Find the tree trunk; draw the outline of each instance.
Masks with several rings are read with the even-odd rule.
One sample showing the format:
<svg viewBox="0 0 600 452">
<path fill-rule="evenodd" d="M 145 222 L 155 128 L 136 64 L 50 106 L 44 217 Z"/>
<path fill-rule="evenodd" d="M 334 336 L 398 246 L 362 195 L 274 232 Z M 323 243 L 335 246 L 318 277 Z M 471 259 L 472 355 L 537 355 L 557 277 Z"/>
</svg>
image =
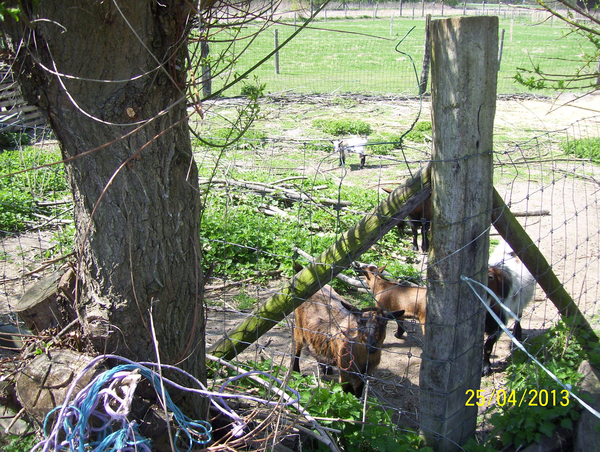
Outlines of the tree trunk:
<svg viewBox="0 0 600 452">
<path fill-rule="evenodd" d="M 120 354 L 138 361 L 158 361 L 150 325 L 152 319 L 162 363 L 177 364 L 201 380 L 205 380 L 204 339 L 199 236 L 200 206 L 196 165 L 192 155 L 186 116 L 185 76 L 190 11 L 185 1 L 164 2 L 64 0 L 37 2 L 22 1 L 26 20 L 15 22 L 8 18 L 2 25 L 11 37 L 20 82 L 26 99 L 44 110 L 60 144 L 73 194 L 76 231 L 76 251 L 79 257 L 77 307 L 86 335 L 99 352 Z M 196 416 L 200 413 L 203 404 L 196 404 Z"/>
</svg>

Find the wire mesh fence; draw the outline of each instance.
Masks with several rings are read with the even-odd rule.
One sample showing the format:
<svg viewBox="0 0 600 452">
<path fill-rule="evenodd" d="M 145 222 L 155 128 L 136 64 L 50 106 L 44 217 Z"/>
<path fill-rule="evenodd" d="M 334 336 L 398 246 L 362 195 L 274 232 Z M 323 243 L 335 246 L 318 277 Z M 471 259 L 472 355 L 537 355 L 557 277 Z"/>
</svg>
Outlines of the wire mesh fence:
<svg viewBox="0 0 600 452">
<path fill-rule="evenodd" d="M 208 345 L 214 344 L 252 314 L 255 305 L 280 292 L 286 280 L 293 275 L 292 262 L 308 263 L 307 256 L 316 256 L 388 195 L 380 187 L 393 188 L 429 161 L 431 142 L 427 132 L 406 140 L 400 149 L 391 149 L 385 140 L 368 142 L 365 167 L 360 170 L 358 155 L 351 153 L 343 167 L 329 139 L 310 139 L 311 120 L 290 121 L 286 127 L 260 138 L 244 139 L 225 152 L 200 147 L 195 155 L 201 167 L 206 207 L 203 232 L 205 262 L 215 267 L 206 288 Z M 545 257 L 563 285 L 592 326 L 596 329 L 599 291 L 598 167 L 593 153 L 600 136 L 599 117 L 590 117 L 559 128 L 553 127 L 577 110 L 561 111 L 532 127 L 516 140 L 502 137 L 503 130 L 514 128 L 515 109 L 532 112 L 535 99 L 499 100 L 495 160 L 495 187 Z M 422 390 L 419 382 L 423 337 L 418 318 L 407 318 L 404 324 L 406 333 L 402 339 L 395 338 L 396 322 L 389 321 L 378 367 L 368 371 L 366 394 L 391 413 L 383 420 L 403 430 L 420 428 L 419 398 Z M 14 309 L 18 300 L 35 280 L 59 267 L 69 250 L 70 236 L 60 224 L 49 229 L 35 223 L 26 233 L 6 234 L 2 240 L 3 265 L 2 286 L 4 324 L 13 326 L 17 320 Z M 483 399 L 472 397 L 480 412 L 478 430 L 480 438 L 487 438 L 494 427 L 511 430 L 493 415 L 514 402 L 504 402 L 498 394 L 521 396 L 526 387 L 522 386 L 523 372 L 542 380 L 536 388 L 554 396 L 556 403 L 543 400 L 544 405 L 560 406 L 561 392 L 540 375 L 544 373 L 519 354 L 513 359 L 508 335 L 503 333 L 492 354 L 492 376 L 482 378 Z M 533 356 L 547 363 L 549 357 L 573 352 L 555 339 L 571 332 L 546 294 L 536 286 L 534 300 L 525 308 L 521 322 L 525 346 Z M 427 254 L 412 251 L 412 238 L 407 227 L 403 234 L 393 229 L 360 260 L 380 266 L 387 265 L 388 279 L 424 284 L 427 278 Z M 290 315 L 266 334 L 255 338 L 233 362 L 245 368 L 271 372 L 283 378 L 292 366 L 294 317 Z M 397 101 L 382 98 L 354 101 L 350 98 L 313 96 L 313 104 L 333 110 L 355 108 L 367 119 L 369 112 L 398 111 Z M 351 269 L 344 272 L 349 279 L 362 282 L 358 288 L 336 279 L 332 284 L 347 302 L 360 306 L 375 304 L 363 274 Z M 281 98 L 263 100 L 264 124 L 268 124 L 272 113 L 279 112 L 281 124 L 285 123 L 282 111 L 293 118 L 314 106 L 293 102 L 284 105 Z M 396 129 L 408 129 L 426 106 L 413 99 L 406 99 L 393 122 Z M 219 131 L 218 121 L 241 101 L 224 99 L 214 102 L 202 125 L 208 130 Z M 314 356 L 303 352 L 300 362 L 301 372 L 316 379 L 308 381 L 309 387 L 317 388 L 331 377 L 323 373 Z M 20 336 L 11 329 L 2 347 L 6 351 L 18 345 Z M 550 368 L 560 377 L 562 362 Z M 492 225 L 491 233 L 493 248 L 498 238 Z M 46 152 L 47 146 L 36 149 L 37 154 Z"/>
<path fill-rule="evenodd" d="M 356 85 L 343 78 L 315 75 L 319 88 L 305 75 L 271 90 L 277 94 L 258 100 L 253 109 L 261 113 L 249 129 L 234 120 L 249 107 L 245 98 L 222 98 L 203 103 L 203 117 L 192 120 L 204 211 L 201 235 L 203 262 L 210 275 L 205 287 L 206 335 L 209 348 L 226 339 L 237 326 L 256 317 L 256 306 L 285 292 L 286 285 L 295 274 L 294 262 L 304 266 L 337 241 L 348 239 L 344 234 L 388 197 L 385 189 L 393 189 L 431 163 L 432 133 L 428 100 L 410 97 L 418 85 L 415 68 L 405 83 L 399 78 L 380 84 L 386 64 L 372 61 L 369 70 L 352 72 Z M 236 427 L 226 426 L 224 437 L 229 447 L 268 449 L 280 442 L 293 449 L 315 447 L 306 440 L 307 431 L 320 431 L 319 440 L 332 450 L 352 448 L 326 440 L 328 434 L 342 432 L 362 447 L 393 447 L 394 434 L 418 448 L 418 434 L 407 439 L 401 435 L 422 429 L 420 402 L 424 389 L 420 376 L 424 341 L 421 317 L 408 313 L 402 325 L 403 338 L 395 338 L 400 325 L 388 318 L 385 339 L 377 332 L 378 359 L 361 368 L 357 377 L 366 383 L 361 402 L 331 384 L 342 373 L 356 373 L 359 351 L 351 346 L 357 326 L 335 319 L 329 307 L 323 319 L 331 330 L 323 336 L 328 344 L 343 339 L 334 357 L 351 356 L 343 363 L 333 358 L 329 369 L 319 365 L 319 359 L 304 350 L 299 357 L 300 374 L 292 374 L 297 318 L 288 314 L 266 333 L 245 338 L 244 350 L 227 363 L 211 357 L 209 386 L 264 399 L 227 406 Z M 597 301 L 599 297 L 598 150 L 600 143 L 600 117 L 570 104 L 554 110 L 550 102 L 525 96 L 498 100 L 494 142 L 494 186 L 533 241 L 592 328 L 598 330 Z M 476 438 L 498 448 L 503 443 L 525 444 L 574 423 L 579 404 L 562 392 L 577 393 L 575 370 L 585 353 L 574 344 L 579 331 L 562 317 L 549 295 L 538 286 L 522 315 L 523 343 L 530 356 L 512 348 L 508 333 L 502 333 L 491 354 L 491 374 L 482 378 L 481 393 L 473 392 L 467 403 L 479 412 Z M 3 353 L 9 356 L 25 342 L 30 352 L 45 353 L 48 341 L 57 341 L 54 330 L 43 336 L 29 336 L 17 314 L 19 301 L 32 285 L 62 267 L 73 249 L 72 206 L 61 165 L 41 166 L 60 159 L 56 142 L 46 142 L 3 157 L 3 190 L 2 285 Z M 424 288 L 427 282 L 428 255 L 413 244 L 410 228 L 393 228 L 360 255 L 360 263 L 373 264 L 401 287 Z M 353 148 L 342 163 L 327 126 L 331 118 L 345 119 L 352 125 L 369 125 L 364 167 Z M 330 285 L 354 308 L 377 306 L 372 290 L 358 267 L 348 266 Z M 236 382 L 235 369 L 264 373 L 260 387 Z M 302 42 L 295 58 L 306 63 L 314 46 L 326 40 L 318 29 L 312 42 Z M 297 389 L 301 407 L 295 412 L 273 387 Z M 481 287 L 473 286 L 481 298 L 480 318 L 464 320 L 483 322 L 488 295 Z M 531 358 L 541 361 L 566 387 L 555 386 Z M 80 346 L 78 334 L 68 334 L 60 339 L 63 345 Z M 364 59 L 363 49 L 349 43 L 335 44 Z M 3 374 L 16 372 L 13 360 L 3 359 Z M 468 378 L 479 378 L 479 364 L 463 371 Z M 295 92 L 324 92 L 328 95 L 281 95 L 288 89 Z M 500 239 L 491 225 L 491 248 L 498 246 Z M 378 39 L 399 55 L 396 41 Z M 364 52 L 382 54 L 391 50 L 374 51 L 370 40 Z M 33 207 L 15 215 L 15 204 Z M 311 74 L 305 65 L 291 71 Z M 235 140 L 236 130 L 246 132 L 243 138 Z M 533 403 L 553 413 L 531 409 Z M 369 20 L 368 33 L 372 34 L 375 20 Z M 356 91 L 379 95 L 346 95 Z M 25 186 L 30 196 L 19 199 Z M 399 58 L 404 64 L 411 60 L 406 55 Z M 523 407 L 519 413 L 506 410 Z M 332 74 L 346 71 L 335 67 Z"/>
<path fill-rule="evenodd" d="M 311 11 L 286 9 L 283 5 L 273 12 L 276 22 L 266 33 L 255 35 L 266 25 L 259 22 L 236 32 L 237 42 L 233 47 L 229 39 L 220 33 L 208 38 L 208 61 L 214 61 L 226 52 L 228 65 L 232 60 L 237 62 L 223 71 L 220 67 L 213 67 L 212 93 L 216 93 L 234 79 L 265 58 L 264 64 L 255 70 L 245 83 L 252 85 L 265 85 L 265 91 L 272 94 L 297 93 L 341 94 L 346 93 L 412 95 L 419 95 L 418 84 L 423 64 L 426 16 L 431 15 L 433 19 L 470 15 L 497 15 L 500 19 L 501 63 L 498 81 L 498 94 L 511 94 L 529 92 L 528 88 L 514 82 L 517 68 L 534 69 L 535 64 L 550 69 L 553 74 L 567 74 L 577 62 L 573 57 L 572 50 L 582 45 L 563 23 L 538 10 L 504 5 L 469 4 L 441 8 L 438 4 L 405 3 L 400 14 L 400 6 L 379 6 L 375 3 L 367 9 L 331 4 L 316 15 L 312 22 L 291 41 L 283 45 L 305 22 Z M 243 89 L 239 85 L 225 90 L 224 96 L 238 96 Z"/>
<path fill-rule="evenodd" d="M 596 143 L 598 138 L 598 117 L 579 121 L 568 127 L 538 135 L 531 139 L 516 143 L 501 143 L 495 154 L 495 187 L 548 261 L 582 313 L 597 329 L 598 269 L 598 254 L 597 165 L 591 160 L 578 157 L 571 153 L 576 143 Z M 339 199 L 344 200 L 343 187 L 367 186 L 374 190 L 394 178 L 398 181 L 409 174 L 407 163 L 416 163 L 397 150 L 389 155 L 378 155 L 374 144 L 367 156 L 368 177 L 358 166 L 358 158 L 344 171 L 339 169 L 337 156 L 322 151 L 320 156 L 312 151 L 308 140 L 303 143 L 281 139 L 276 142 L 268 142 L 262 150 L 263 159 L 253 158 L 253 162 L 271 160 L 279 162 L 265 171 L 270 183 L 284 179 L 295 164 L 287 167 L 277 159 L 294 154 L 305 164 L 300 172 L 304 177 L 336 180 Z M 423 339 L 418 320 L 413 318 L 407 324 L 407 333 L 402 341 L 394 338 L 396 325 L 390 322 L 379 365 L 370 378 L 369 390 L 387 407 L 395 411 L 394 421 L 403 426 L 419 427 L 419 367 L 422 357 L 420 347 Z M 209 342 L 218 341 L 222 335 L 251 314 L 236 307 L 248 302 L 248 298 L 264 300 L 278 290 L 278 286 L 255 284 L 241 286 L 224 281 L 221 289 L 216 284 L 208 302 L 223 305 L 210 307 L 209 322 Z M 557 309 L 538 286 L 533 301 L 526 307 L 521 321 L 526 346 L 534 348 L 533 356 L 539 358 L 558 353 L 548 335 L 552 338 L 561 319 Z M 492 354 L 492 375 L 481 380 L 486 402 L 481 408 L 481 432 L 489 431 L 491 418 L 498 405 L 496 398 L 490 404 L 488 399 L 501 390 L 507 391 L 505 384 L 520 379 L 517 363 L 507 370 L 511 359 L 509 335 L 503 334 Z M 289 318 L 252 344 L 239 359 L 257 362 L 267 358 L 280 365 L 291 366 L 293 319 Z M 298 259 L 297 254 L 274 253 L 270 245 L 259 241 L 254 244 L 256 259 L 252 268 L 260 272 L 262 258 L 275 254 L 283 263 Z M 383 245 L 372 262 L 378 266 L 406 258 L 385 250 Z M 302 354 L 301 367 L 304 372 L 322 376 L 313 356 Z M 246 189 L 239 186 L 237 177 L 232 177 L 227 197 L 235 198 L 250 196 Z M 426 280 L 427 258 L 419 254 L 412 264 L 417 272 L 416 279 Z M 306 228 L 297 215 L 286 213 L 281 203 L 269 215 L 281 215 L 297 224 L 298 229 Z M 237 158 L 228 161 L 229 167 L 255 173 L 259 169 L 253 164 L 248 168 Z M 333 240 L 348 226 L 340 221 L 344 214 L 335 214 L 337 229 L 329 238 Z M 353 287 L 345 286 L 342 293 L 351 301 L 362 300 Z M 257 207 L 272 204 L 271 195 L 258 195 Z M 318 247 L 313 251 L 305 243 L 295 242 L 314 256 L 322 250 Z M 407 274 L 392 273 L 392 280 L 405 279 Z M 498 235 L 492 227 L 492 249 L 498 240 Z M 538 390 L 553 391 L 546 380 Z M 240 152 L 254 154 L 250 144 Z M 410 237 L 405 237 L 404 247 L 410 247 Z M 351 277 L 360 278 L 360 273 L 351 270 Z M 361 173 L 357 181 L 352 172 Z M 539 375 L 536 369 L 530 376 Z"/>
</svg>

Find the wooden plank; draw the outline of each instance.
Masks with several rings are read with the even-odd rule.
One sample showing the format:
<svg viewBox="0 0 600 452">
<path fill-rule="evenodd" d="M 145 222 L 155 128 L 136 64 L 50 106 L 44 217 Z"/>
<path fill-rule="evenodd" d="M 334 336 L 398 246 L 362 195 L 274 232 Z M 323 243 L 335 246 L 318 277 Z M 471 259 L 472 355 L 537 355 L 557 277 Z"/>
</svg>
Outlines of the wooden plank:
<svg viewBox="0 0 600 452">
<path fill-rule="evenodd" d="M 36 107 L 27 104 L 21 96 L 20 90 L 18 84 L 14 82 L 11 71 L 9 66 L 5 65 L 0 68 L 0 130 L 7 132 L 14 132 L 29 128 L 41 126 L 45 124 L 45 118 L 42 112 Z"/>
</svg>

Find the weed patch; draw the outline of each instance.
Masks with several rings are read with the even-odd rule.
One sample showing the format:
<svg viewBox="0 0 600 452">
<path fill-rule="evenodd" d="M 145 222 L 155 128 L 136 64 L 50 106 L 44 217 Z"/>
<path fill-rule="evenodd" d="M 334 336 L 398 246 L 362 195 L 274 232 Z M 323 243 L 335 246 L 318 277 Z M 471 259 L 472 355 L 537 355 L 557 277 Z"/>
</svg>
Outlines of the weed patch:
<svg viewBox="0 0 600 452">
<path fill-rule="evenodd" d="M 373 132 L 371 126 L 367 123 L 359 119 L 318 119 L 313 122 L 314 126 L 324 132 L 337 137 L 351 135 L 369 135 Z"/>
<path fill-rule="evenodd" d="M 59 164 L 38 168 L 61 159 L 58 152 L 43 152 L 33 148 L 26 148 L 21 151 L 6 151 L 0 155 L 0 230 L 15 232 L 25 229 L 28 223 L 38 221 L 37 215 L 49 216 L 57 213 L 57 211 L 39 204 L 39 200 L 54 200 L 59 199 L 67 195 L 67 184 L 63 165 Z"/>
<path fill-rule="evenodd" d="M 564 140 L 561 144 L 561 148 L 564 153 L 582 159 L 589 159 L 597 163 L 600 162 L 600 138 L 592 137 L 594 138 L 585 138 L 573 140 Z"/>
</svg>

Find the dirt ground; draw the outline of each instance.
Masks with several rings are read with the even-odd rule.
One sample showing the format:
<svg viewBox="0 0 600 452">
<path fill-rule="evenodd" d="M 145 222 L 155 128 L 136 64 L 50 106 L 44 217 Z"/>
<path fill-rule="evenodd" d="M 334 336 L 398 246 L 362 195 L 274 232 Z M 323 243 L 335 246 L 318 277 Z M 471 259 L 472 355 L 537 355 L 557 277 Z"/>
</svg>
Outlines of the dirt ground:
<svg viewBox="0 0 600 452">
<path fill-rule="evenodd" d="M 578 171 L 587 177 L 561 177 L 561 171 L 572 171 L 579 163 L 574 161 L 546 163 L 544 155 L 538 162 L 527 166 L 527 177 L 514 177 L 514 173 L 507 171 L 495 185 L 515 213 L 549 210 L 549 215 L 520 217 L 526 230 L 539 246 L 556 273 L 589 319 L 597 312 L 600 246 L 598 218 L 598 169 L 588 164 Z M 572 96 L 564 96 L 555 101 L 530 97 L 498 100 L 495 127 L 503 133 L 521 135 L 525 127 L 532 138 L 546 132 L 567 128 L 577 120 L 587 118 L 586 129 L 599 136 L 600 122 L 600 95 L 577 99 Z M 419 373 L 422 335 L 417 327 L 406 339 L 396 340 L 393 335 L 395 325 L 390 323 L 381 363 L 373 376 L 370 390 L 383 402 L 398 411 L 398 423 L 411 427 L 418 426 Z M 2 292 L 0 310 L 1 314 L 9 314 L 14 303 L 42 272 L 23 277 L 24 269 L 31 270 L 42 251 L 51 246 L 51 233 L 42 232 L 2 238 L 0 249 L 8 256 L 2 267 Z M 249 314 L 238 311 L 232 298 L 239 293 L 239 286 L 226 290 L 215 290 L 207 293 L 208 308 L 207 341 L 211 345 Z M 291 346 L 290 318 L 260 338 L 244 352 L 240 359 L 258 360 L 262 357 L 289 366 Z M 525 336 L 537 335 L 553 324 L 558 316 L 555 308 L 538 286 L 535 301 L 526 311 L 522 322 Z M 501 384 L 504 376 L 502 370 L 509 352 L 509 341 L 504 336 L 498 343 L 494 355 L 496 372 L 483 380 L 484 389 Z M 245 285 L 243 291 L 263 300 L 279 289 L 284 282 L 276 282 L 267 287 Z M 388 99 L 363 101 L 357 109 L 374 114 L 382 107 L 378 102 L 388 104 L 395 101 Z M 404 101 L 395 107 L 397 116 L 413 115 L 418 106 L 416 101 Z M 303 354 L 302 368 L 304 373 L 317 372 L 314 360 Z M 382 177 L 367 167 L 363 170 L 356 170 L 354 176 L 359 178 Z M 426 270 L 426 256 L 422 256 L 421 270 Z M 427 118 L 429 114 L 426 104 L 422 116 Z M 550 182 L 547 174 L 555 174 Z"/>
</svg>

